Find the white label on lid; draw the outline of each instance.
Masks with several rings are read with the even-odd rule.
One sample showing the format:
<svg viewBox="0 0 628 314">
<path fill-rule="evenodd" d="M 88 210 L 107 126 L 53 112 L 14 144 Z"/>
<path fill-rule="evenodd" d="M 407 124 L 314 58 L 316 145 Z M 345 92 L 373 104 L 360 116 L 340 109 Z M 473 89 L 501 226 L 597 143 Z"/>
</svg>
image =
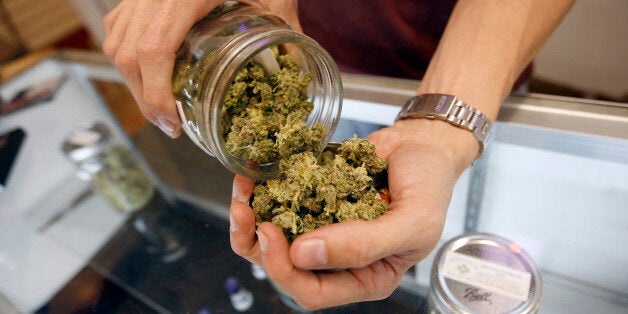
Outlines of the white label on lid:
<svg viewBox="0 0 628 314">
<path fill-rule="evenodd" d="M 444 262 L 440 270 L 444 277 L 477 287 L 522 301 L 528 300 L 531 278 L 531 274 L 527 272 L 510 268 L 505 266 L 463 254 L 451 251 L 446 254 Z"/>
</svg>

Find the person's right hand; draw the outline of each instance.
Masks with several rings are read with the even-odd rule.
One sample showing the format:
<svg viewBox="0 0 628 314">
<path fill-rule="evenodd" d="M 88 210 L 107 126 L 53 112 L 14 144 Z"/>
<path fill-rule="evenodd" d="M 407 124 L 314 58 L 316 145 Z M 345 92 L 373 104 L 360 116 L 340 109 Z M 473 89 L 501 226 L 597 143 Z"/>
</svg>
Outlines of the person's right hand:
<svg viewBox="0 0 628 314">
<path fill-rule="evenodd" d="M 179 119 L 171 89 L 172 70 L 174 66 L 175 54 L 192 25 L 208 13 L 215 7 L 222 4 L 225 0 L 168 0 L 164 1 L 124 0 L 107 15 L 103 21 L 107 36 L 103 43 L 103 50 L 115 66 L 133 95 L 143 115 L 150 121 L 171 137 L 177 137 L 181 131 Z"/>
<path fill-rule="evenodd" d="M 103 23 L 107 34 L 102 49 L 118 70 L 134 97 L 143 115 L 170 137 L 177 137 L 181 132 L 181 121 L 177 113 L 174 97 L 171 88 L 172 74 L 176 53 L 191 27 L 214 8 L 224 3 L 226 0 L 124 0 L 105 17 Z M 293 0 L 242 0 L 241 2 L 263 8 L 282 18 L 296 30 L 300 30 Z"/>
</svg>

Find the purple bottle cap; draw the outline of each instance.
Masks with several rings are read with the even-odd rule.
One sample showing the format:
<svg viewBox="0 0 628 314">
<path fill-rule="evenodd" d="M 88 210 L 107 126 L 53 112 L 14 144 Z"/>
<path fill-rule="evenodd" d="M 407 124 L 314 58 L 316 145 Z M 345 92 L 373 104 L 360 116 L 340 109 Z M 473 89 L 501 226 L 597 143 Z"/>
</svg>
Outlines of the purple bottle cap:
<svg viewBox="0 0 628 314">
<path fill-rule="evenodd" d="M 238 292 L 239 291 L 241 287 L 239 281 L 234 277 L 229 277 L 225 282 L 224 288 L 229 294 L 233 294 Z"/>
</svg>

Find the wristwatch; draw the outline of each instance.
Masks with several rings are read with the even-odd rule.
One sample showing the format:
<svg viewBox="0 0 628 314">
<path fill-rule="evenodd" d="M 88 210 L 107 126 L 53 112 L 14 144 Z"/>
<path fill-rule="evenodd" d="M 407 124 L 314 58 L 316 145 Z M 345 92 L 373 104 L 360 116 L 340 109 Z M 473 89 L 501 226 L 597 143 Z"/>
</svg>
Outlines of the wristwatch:
<svg viewBox="0 0 628 314">
<path fill-rule="evenodd" d="M 421 118 L 436 119 L 445 121 L 455 126 L 462 128 L 471 132 L 480 144 L 478 158 L 480 157 L 488 141 L 492 126 L 492 122 L 479 110 L 469 105 L 452 95 L 442 94 L 422 94 L 409 99 L 403 107 L 397 116 L 396 121 L 409 118 Z"/>
</svg>

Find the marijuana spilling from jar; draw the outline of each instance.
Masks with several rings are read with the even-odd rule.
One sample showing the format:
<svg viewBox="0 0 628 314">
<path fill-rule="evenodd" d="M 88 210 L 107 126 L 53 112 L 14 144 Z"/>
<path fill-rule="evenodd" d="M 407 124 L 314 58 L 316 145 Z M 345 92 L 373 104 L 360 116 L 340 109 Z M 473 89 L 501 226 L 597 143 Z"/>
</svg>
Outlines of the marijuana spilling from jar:
<svg viewBox="0 0 628 314">
<path fill-rule="evenodd" d="M 307 88 L 312 80 L 312 73 L 302 73 L 299 67 L 288 54 L 280 55 L 277 48 L 273 46 L 271 53 L 270 67 L 274 66 L 277 70 L 269 71 L 257 61 L 250 61 L 238 73 L 230 85 L 223 104 L 221 117 L 222 135 L 226 142 L 227 151 L 231 154 L 259 164 L 265 164 L 304 151 L 316 151 L 320 149 L 326 132 L 321 123 L 316 123 L 310 129 L 305 122 L 314 107 L 308 100 Z"/>
<path fill-rule="evenodd" d="M 262 9 L 230 1 L 213 10 L 193 26 L 176 55 L 172 81 L 172 88 L 183 129 L 190 139 L 207 154 L 213 156 L 232 172 L 258 180 L 274 179 L 280 177 L 279 160 L 290 153 L 305 150 L 316 150 L 317 154 L 329 142 L 339 120 L 342 103 L 342 86 L 339 72 L 333 59 L 316 41 L 292 29 L 281 19 Z"/>
<path fill-rule="evenodd" d="M 388 204 L 380 195 L 386 186 L 387 166 L 386 161 L 376 156 L 374 146 L 365 139 L 350 139 L 338 148 L 321 153 L 328 144 L 340 118 L 342 91 L 340 75 L 334 61 L 325 50 L 312 39 L 291 29 L 283 20 L 260 9 L 242 4 L 229 2 L 217 8 L 193 27 L 177 54 L 173 76 L 173 90 L 183 129 L 196 145 L 208 154 L 215 157 L 232 172 L 257 180 L 257 184 L 251 205 L 259 222 L 270 221 L 282 228 L 290 240 L 303 233 L 328 224 L 353 219 L 373 219 L 387 210 Z"/>
<path fill-rule="evenodd" d="M 375 146 L 366 139 L 360 138 L 345 139 L 341 144 L 332 145 L 320 155 L 316 156 L 310 151 L 302 152 L 281 160 L 280 168 L 285 174 L 284 178 L 256 183 L 251 204 L 258 224 L 265 221 L 271 222 L 282 229 L 289 241 L 304 233 L 329 224 L 358 219 L 369 220 L 377 218 L 387 211 L 390 199 L 387 188 L 387 162 L 375 154 Z"/>
</svg>

